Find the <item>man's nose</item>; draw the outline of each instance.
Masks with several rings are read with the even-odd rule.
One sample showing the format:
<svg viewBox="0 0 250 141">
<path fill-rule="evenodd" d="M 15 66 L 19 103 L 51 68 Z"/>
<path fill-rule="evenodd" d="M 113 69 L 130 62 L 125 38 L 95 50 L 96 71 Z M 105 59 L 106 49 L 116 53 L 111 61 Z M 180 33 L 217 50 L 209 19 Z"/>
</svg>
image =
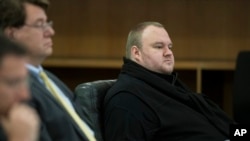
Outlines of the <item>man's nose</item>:
<svg viewBox="0 0 250 141">
<path fill-rule="evenodd" d="M 50 27 L 47 27 L 45 31 L 45 35 L 46 37 L 50 36 L 50 37 L 55 35 L 55 31 L 52 26 L 48 26 Z"/>
<path fill-rule="evenodd" d="M 168 47 L 167 46 L 164 50 L 163 55 L 165 56 L 172 55 L 172 50 Z"/>
</svg>

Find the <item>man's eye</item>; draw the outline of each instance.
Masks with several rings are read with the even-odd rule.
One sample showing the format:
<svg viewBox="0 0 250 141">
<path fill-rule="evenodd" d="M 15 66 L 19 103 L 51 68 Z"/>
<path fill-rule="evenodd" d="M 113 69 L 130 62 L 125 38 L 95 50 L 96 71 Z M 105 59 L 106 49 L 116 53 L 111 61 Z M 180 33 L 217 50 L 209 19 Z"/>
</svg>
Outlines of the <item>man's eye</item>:
<svg viewBox="0 0 250 141">
<path fill-rule="evenodd" d="M 17 87 L 23 84 L 27 85 L 26 84 L 28 83 L 28 79 L 17 79 L 15 80 L 10 80 L 6 81 L 6 84 L 10 87 Z"/>
<path fill-rule="evenodd" d="M 43 27 L 44 25 L 44 23 L 41 23 L 37 24 L 37 27 Z"/>
<path fill-rule="evenodd" d="M 162 46 L 160 45 L 157 45 L 153 47 L 157 48 L 162 48 Z"/>
<path fill-rule="evenodd" d="M 45 25 L 47 23 L 42 22 L 38 22 L 34 25 L 37 27 L 41 27 Z"/>
</svg>

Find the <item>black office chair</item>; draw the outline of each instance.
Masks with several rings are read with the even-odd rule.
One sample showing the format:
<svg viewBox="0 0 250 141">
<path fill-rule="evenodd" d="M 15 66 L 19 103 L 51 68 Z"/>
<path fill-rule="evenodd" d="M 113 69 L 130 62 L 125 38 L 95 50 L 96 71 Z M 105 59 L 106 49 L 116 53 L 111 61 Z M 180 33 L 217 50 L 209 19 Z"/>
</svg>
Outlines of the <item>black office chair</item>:
<svg viewBox="0 0 250 141">
<path fill-rule="evenodd" d="M 88 116 L 88 118 L 92 120 L 93 124 L 93 129 L 95 133 L 96 139 L 99 141 L 103 141 L 103 116 L 103 108 L 102 110 L 103 105 L 103 101 L 106 94 L 109 88 L 114 84 L 116 80 L 100 80 L 96 81 L 90 82 L 80 84 L 75 88 L 76 98 L 79 103 L 80 103 L 83 110 Z"/>
<path fill-rule="evenodd" d="M 233 95 L 233 112 L 234 118 L 236 122 L 245 124 L 246 123 L 250 124 L 250 51 L 241 51 L 238 55 L 236 65 L 234 80 Z"/>
</svg>

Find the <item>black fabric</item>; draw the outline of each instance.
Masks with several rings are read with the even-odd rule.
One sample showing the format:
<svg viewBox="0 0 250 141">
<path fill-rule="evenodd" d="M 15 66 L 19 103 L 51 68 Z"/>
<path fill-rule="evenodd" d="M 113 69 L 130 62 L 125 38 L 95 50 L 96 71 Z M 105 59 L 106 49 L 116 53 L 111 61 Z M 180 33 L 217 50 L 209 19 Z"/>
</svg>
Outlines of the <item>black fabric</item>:
<svg viewBox="0 0 250 141">
<path fill-rule="evenodd" d="M 238 55 L 236 63 L 236 68 L 234 78 L 233 97 L 233 107 L 234 119 L 239 123 L 246 124 L 250 124 L 250 51 L 243 51 L 238 54 Z"/>
<path fill-rule="evenodd" d="M 75 88 L 76 100 L 80 102 L 81 107 L 88 117 L 88 118 L 92 120 L 93 125 L 93 129 L 95 132 L 95 136 L 98 141 L 103 141 L 103 109 L 102 111 L 104 96 L 105 98 L 106 93 L 111 86 L 115 83 L 115 80 L 100 80 L 96 81 L 83 83 L 79 85 Z"/>
<path fill-rule="evenodd" d="M 124 59 L 124 63 L 122 70 L 116 83 L 108 92 L 105 98 L 104 106 L 105 108 L 105 139 L 109 141 L 131 140 L 136 141 L 163 141 L 168 140 L 173 141 L 177 140 L 192 141 L 215 141 L 219 140 L 223 141 L 229 137 L 229 124 L 233 122 L 226 115 L 219 107 L 208 99 L 205 95 L 193 93 L 178 79 L 177 74 L 173 73 L 172 75 L 165 75 L 152 72 L 146 69 L 132 61 Z"/>
<path fill-rule="evenodd" d="M 1 124 L 0 125 L 0 141 L 7 141 L 7 138 L 4 130 Z"/>
</svg>

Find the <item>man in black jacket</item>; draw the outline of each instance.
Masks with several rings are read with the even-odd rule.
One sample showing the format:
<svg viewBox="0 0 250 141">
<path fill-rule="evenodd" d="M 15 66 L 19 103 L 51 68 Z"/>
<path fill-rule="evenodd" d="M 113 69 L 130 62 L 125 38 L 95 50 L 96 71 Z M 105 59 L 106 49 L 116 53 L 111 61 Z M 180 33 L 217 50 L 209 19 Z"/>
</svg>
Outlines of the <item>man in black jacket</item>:
<svg viewBox="0 0 250 141">
<path fill-rule="evenodd" d="M 120 74 L 116 83 L 108 92 L 105 98 L 104 104 L 105 108 L 105 121 L 104 125 L 105 129 L 105 139 L 108 141 L 191 141 L 223 141 L 229 139 L 229 126 L 233 121 L 215 104 L 202 94 L 197 94 L 188 89 L 178 78 L 177 74 L 173 72 L 174 66 L 174 56 L 172 50 L 173 44 L 166 30 L 160 23 L 154 22 L 145 22 L 138 25 L 129 32 L 126 48 L 126 57 Z"/>
<path fill-rule="evenodd" d="M 40 141 L 84 141 L 86 140 L 95 141 L 94 132 L 91 128 L 90 120 L 86 118 L 78 105 L 74 101 L 75 96 L 67 86 L 59 79 L 54 75 L 43 69 L 41 65 L 46 58 L 52 54 L 53 50 L 52 45 L 53 45 L 52 36 L 56 33 L 52 27 L 52 22 L 48 20 L 46 13 L 49 4 L 49 0 L 0 0 L 0 32 L 4 33 L 8 38 L 23 45 L 28 51 L 28 60 L 27 67 L 29 71 L 29 80 L 31 95 L 30 105 L 34 107 L 37 111 L 41 120 L 40 137 Z"/>
</svg>

